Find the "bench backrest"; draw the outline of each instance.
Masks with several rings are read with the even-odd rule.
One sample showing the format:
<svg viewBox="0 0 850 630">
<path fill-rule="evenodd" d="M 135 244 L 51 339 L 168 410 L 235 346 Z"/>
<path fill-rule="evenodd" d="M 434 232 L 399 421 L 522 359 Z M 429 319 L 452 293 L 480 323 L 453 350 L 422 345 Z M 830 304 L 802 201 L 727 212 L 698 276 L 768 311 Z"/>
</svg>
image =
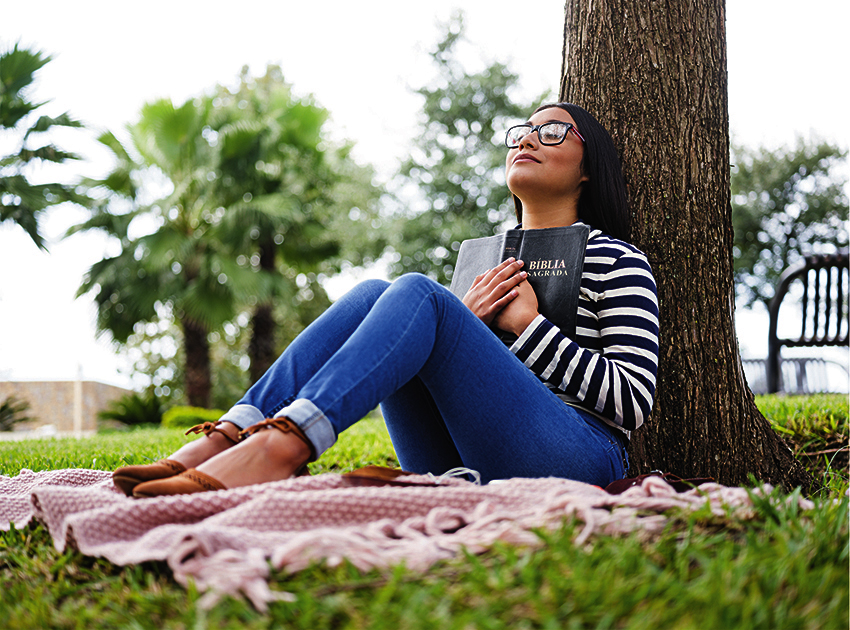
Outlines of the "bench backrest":
<svg viewBox="0 0 850 630">
<path fill-rule="evenodd" d="M 849 254 L 845 251 L 837 254 L 808 256 L 797 265 L 790 267 L 782 274 L 769 308 L 768 355 L 766 368 L 768 392 L 781 391 L 780 353 L 782 347 L 819 347 L 848 345 L 850 322 L 848 318 L 848 275 L 850 271 Z M 777 333 L 780 306 L 787 295 L 793 282 L 799 280 L 803 287 L 801 328 L 800 337 L 780 338 Z"/>
</svg>

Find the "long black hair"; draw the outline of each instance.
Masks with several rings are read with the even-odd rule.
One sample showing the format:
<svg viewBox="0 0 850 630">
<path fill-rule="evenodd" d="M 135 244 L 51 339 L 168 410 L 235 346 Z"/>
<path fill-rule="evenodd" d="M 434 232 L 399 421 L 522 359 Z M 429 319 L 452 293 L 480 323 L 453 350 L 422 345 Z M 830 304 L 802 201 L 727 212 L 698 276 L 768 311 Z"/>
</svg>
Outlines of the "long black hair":
<svg viewBox="0 0 850 630">
<path fill-rule="evenodd" d="M 534 113 L 551 108 L 556 107 L 568 112 L 575 122 L 578 130 L 585 139 L 584 154 L 581 165 L 582 171 L 589 179 L 583 183 L 578 203 L 578 218 L 583 222 L 621 240 L 628 241 L 630 237 L 630 223 L 631 215 L 629 210 L 625 183 L 619 158 L 612 137 L 591 114 L 579 106 L 569 103 L 552 103 L 542 105 L 536 109 Z M 517 220 L 522 223 L 522 203 L 514 194 L 514 201 Z"/>
</svg>

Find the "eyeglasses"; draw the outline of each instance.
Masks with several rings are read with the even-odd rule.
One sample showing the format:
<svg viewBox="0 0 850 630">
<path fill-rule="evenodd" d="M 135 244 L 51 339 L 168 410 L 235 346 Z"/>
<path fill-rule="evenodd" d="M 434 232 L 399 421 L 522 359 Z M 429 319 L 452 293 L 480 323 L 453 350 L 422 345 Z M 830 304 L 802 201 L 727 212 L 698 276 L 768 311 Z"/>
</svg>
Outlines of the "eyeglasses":
<svg viewBox="0 0 850 630">
<path fill-rule="evenodd" d="M 521 140 L 527 135 L 537 131 L 541 144 L 548 146 L 560 145 L 565 139 L 571 129 L 584 144 L 585 140 L 572 123 L 554 121 L 556 122 L 548 122 L 541 125 L 522 124 L 511 127 L 506 133 L 505 143 L 507 147 L 512 149 L 518 147 Z"/>
</svg>

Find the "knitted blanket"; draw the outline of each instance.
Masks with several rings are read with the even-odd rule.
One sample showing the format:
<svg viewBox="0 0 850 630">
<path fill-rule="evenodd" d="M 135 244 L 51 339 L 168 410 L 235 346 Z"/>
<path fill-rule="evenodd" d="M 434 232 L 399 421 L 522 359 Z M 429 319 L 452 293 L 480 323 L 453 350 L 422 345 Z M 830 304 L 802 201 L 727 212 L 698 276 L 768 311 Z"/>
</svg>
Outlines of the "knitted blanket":
<svg viewBox="0 0 850 630">
<path fill-rule="evenodd" d="M 666 526 L 665 512 L 676 507 L 694 511 L 706 506 L 720 516 L 732 511 L 746 519 L 751 500 L 747 490 L 710 483 L 680 494 L 660 478 L 651 477 L 620 495 L 611 495 L 598 487 L 563 479 L 513 479 L 481 486 L 458 479 L 416 476 L 406 478 L 412 485 L 404 487 L 350 487 L 340 474 L 325 474 L 222 491 L 138 500 L 126 497 L 113 487 L 110 472 L 82 469 L 35 472 L 24 469 L 15 477 L 0 476 L 0 529 L 21 528 L 34 518 L 45 524 L 59 552 L 71 547 L 86 555 L 103 557 L 120 566 L 154 560 L 167 562 L 178 582 L 185 585 L 192 579 L 205 595 L 200 605 L 211 606 L 224 594 L 245 594 L 260 611 L 272 600 L 292 600 L 292 594 L 270 591 L 268 581 L 270 566 L 294 572 L 320 560 L 335 565 L 346 559 L 362 570 L 404 563 L 412 570 L 423 571 L 436 562 L 456 555 L 463 549 L 480 554 L 497 541 L 533 547 L 543 544 L 533 528 L 558 528 L 565 518 L 577 518 L 582 524 L 575 544 L 582 544 L 595 534 L 624 534 L 638 529 L 658 533 Z M 809 501 L 800 498 L 801 508 L 813 507 Z M 769 485 L 755 492 L 771 492 Z"/>
</svg>

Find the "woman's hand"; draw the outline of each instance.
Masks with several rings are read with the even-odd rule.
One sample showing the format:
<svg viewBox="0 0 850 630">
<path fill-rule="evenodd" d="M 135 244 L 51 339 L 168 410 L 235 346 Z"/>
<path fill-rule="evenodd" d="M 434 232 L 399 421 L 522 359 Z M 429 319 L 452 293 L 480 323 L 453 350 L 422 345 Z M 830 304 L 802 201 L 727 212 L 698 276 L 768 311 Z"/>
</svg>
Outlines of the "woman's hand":
<svg viewBox="0 0 850 630">
<path fill-rule="evenodd" d="M 534 309 L 536 317 L 537 301 L 532 289 L 525 280 L 528 274 L 521 270 L 523 262 L 510 258 L 499 265 L 476 277 L 471 287 L 463 299 L 464 304 L 487 325 L 495 322 L 498 327 L 509 331 L 519 324 L 519 318 L 526 317 L 530 307 Z M 518 297 L 522 304 L 520 308 L 511 309 L 507 317 L 501 315 Z M 508 325 L 512 328 L 502 328 Z"/>
<path fill-rule="evenodd" d="M 535 293 L 529 282 L 524 280 L 512 290 L 517 295 L 500 311 L 496 315 L 493 322 L 497 328 L 520 336 L 538 315 L 538 301 Z"/>
</svg>

